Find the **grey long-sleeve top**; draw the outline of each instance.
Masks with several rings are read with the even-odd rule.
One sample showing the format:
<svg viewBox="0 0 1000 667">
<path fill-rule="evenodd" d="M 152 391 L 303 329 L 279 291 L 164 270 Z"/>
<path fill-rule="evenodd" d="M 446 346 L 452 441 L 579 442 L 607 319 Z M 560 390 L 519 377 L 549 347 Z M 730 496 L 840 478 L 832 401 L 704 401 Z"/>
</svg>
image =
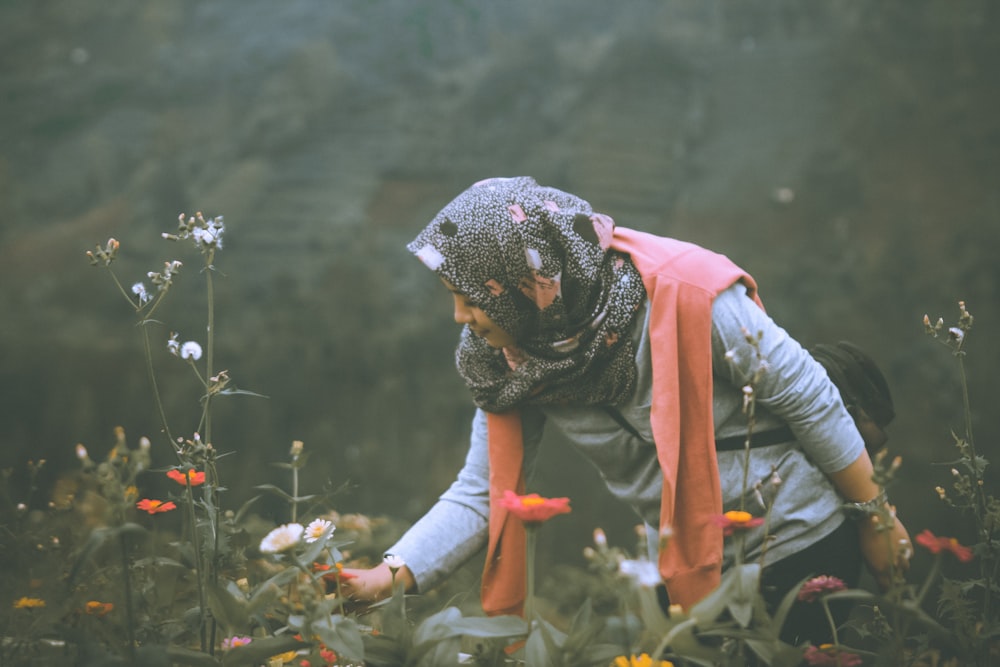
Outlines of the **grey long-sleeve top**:
<svg viewBox="0 0 1000 667">
<path fill-rule="evenodd" d="M 788 424 L 796 440 L 752 449 L 747 479 L 749 488 L 744 489 L 744 451 L 717 452 L 724 510 L 737 509 L 742 505 L 755 516 L 763 516 L 767 505 L 772 505 L 768 532 L 775 537 L 767 546 L 765 565 L 790 555 L 828 535 L 843 522 L 842 500 L 825 473 L 840 471 L 858 458 L 865 446 L 836 389 L 813 357 L 749 299 L 742 284 L 737 283 L 717 296 L 712 308 L 713 411 L 716 439 L 746 434 L 747 426 L 742 391 L 757 367 L 757 350 L 747 341 L 743 330 L 763 333 L 758 347 L 766 365 L 755 387 L 756 412 L 754 432 L 760 433 Z M 633 396 L 617 407 L 615 416 L 604 406 L 535 406 L 522 408 L 526 471 L 529 479 L 544 427 L 558 430 L 596 467 L 610 492 L 633 508 L 646 524 L 658 527 L 662 480 L 649 418 L 652 390 L 649 343 L 648 308 L 644 306 L 632 335 L 636 347 L 637 379 Z M 486 545 L 490 501 L 486 413 L 477 410 L 471 426 L 470 450 L 456 480 L 433 507 L 388 551 L 403 557 L 421 590 L 431 588 Z M 745 542 L 748 561 L 760 558 L 764 534 L 763 527 L 748 532 Z M 727 539 L 723 567 L 732 563 L 734 545 Z"/>
</svg>

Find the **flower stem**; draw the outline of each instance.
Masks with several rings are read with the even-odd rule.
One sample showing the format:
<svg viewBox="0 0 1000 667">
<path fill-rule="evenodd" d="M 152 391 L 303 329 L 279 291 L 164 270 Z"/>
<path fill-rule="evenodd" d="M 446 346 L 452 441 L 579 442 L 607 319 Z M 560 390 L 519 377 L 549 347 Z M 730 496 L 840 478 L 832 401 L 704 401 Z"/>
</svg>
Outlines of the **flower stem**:
<svg viewBox="0 0 1000 667">
<path fill-rule="evenodd" d="M 537 536 L 537 527 L 526 523 L 526 553 L 527 557 L 526 566 L 527 577 L 526 596 L 524 608 L 524 617 L 528 625 L 529 634 L 532 625 L 534 610 L 535 570 L 535 565 L 534 556 L 536 548 Z"/>
</svg>

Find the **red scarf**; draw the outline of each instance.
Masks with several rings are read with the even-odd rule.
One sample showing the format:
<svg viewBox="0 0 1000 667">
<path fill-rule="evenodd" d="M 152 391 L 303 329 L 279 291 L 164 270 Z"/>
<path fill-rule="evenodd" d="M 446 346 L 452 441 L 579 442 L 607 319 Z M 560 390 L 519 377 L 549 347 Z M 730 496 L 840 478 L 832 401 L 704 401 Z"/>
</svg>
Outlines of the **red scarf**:
<svg viewBox="0 0 1000 667">
<path fill-rule="evenodd" d="M 666 548 L 660 552 L 658 564 L 672 603 L 688 608 L 720 584 L 723 544 L 721 531 L 712 520 L 722 512 L 721 490 L 714 444 L 712 356 L 711 351 L 711 308 L 716 295 L 738 281 L 743 281 L 751 298 L 762 308 L 753 279 L 726 257 L 695 245 L 617 226 L 611 248 L 629 254 L 642 277 L 650 305 L 649 324 L 651 345 L 652 387 L 651 425 L 663 478 L 659 528 L 673 530 Z M 519 411 L 515 410 L 503 413 L 488 413 L 488 432 L 491 506 L 489 521 L 489 536 L 482 588 L 482 604 L 488 615 L 521 614 L 525 592 L 525 536 L 523 524 L 503 510 L 498 501 L 506 489 L 524 494 L 523 441 Z"/>
</svg>

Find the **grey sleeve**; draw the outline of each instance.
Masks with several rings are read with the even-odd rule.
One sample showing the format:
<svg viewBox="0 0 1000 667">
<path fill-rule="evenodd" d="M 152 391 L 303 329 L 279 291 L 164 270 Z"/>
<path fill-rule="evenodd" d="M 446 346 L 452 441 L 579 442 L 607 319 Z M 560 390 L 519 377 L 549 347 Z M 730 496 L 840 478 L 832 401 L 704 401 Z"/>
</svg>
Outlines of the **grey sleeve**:
<svg viewBox="0 0 1000 667">
<path fill-rule="evenodd" d="M 713 329 L 712 333 L 713 365 L 715 376 L 730 381 L 737 390 L 748 383 L 757 367 L 757 352 L 746 339 L 744 329 L 752 334 L 762 333 L 759 348 L 764 365 L 755 393 L 757 403 L 788 424 L 805 452 L 822 471 L 829 473 L 844 469 L 864 452 L 864 444 L 853 419 L 846 410 L 836 386 L 831 382 L 822 366 L 796 341 L 749 298 L 743 285 L 738 283 L 718 295 L 713 306 Z"/>
<path fill-rule="evenodd" d="M 450 487 L 440 497 L 437 503 L 406 532 L 387 552 L 401 556 L 414 576 L 419 590 L 427 590 L 434 587 L 485 546 L 488 533 L 489 501 L 489 473 L 487 421 L 485 412 L 478 409 L 473 419 L 469 450 L 463 467 Z M 525 409 L 522 416 L 524 436 L 525 468 L 530 471 L 533 466 L 543 425 L 539 412 Z"/>
</svg>

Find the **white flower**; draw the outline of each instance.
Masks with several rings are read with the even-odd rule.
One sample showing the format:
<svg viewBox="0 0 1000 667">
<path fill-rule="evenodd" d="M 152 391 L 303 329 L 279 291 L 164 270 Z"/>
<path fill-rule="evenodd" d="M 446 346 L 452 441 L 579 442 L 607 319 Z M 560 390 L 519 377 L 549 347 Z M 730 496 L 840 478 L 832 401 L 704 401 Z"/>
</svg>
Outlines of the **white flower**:
<svg viewBox="0 0 1000 667">
<path fill-rule="evenodd" d="M 167 343 L 168 351 L 175 356 L 179 356 L 180 347 L 180 343 L 178 339 L 178 334 L 175 332 L 171 332 L 170 336 Z"/>
<path fill-rule="evenodd" d="M 635 580 L 640 586 L 649 587 L 654 587 L 658 585 L 662 582 L 657 566 L 650 561 L 646 560 L 624 559 L 619 564 L 619 572 L 623 575 Z"/>
<path fill-rule="evenodd" d="M 145 285 L 141 282 L 137 282 L 132 285 L 131 290 L 138 298 L 140 305 L 144 304 L 149 301 L 151 297 L 146 289 Z"/>
<path fill-rule="evenodd" d="M 309 543 L 313 543 L 322 537 L 324 532 L 330 527 L 332 522 L 328 520 L 317 518 L 312 521 L 306 526 L 304 536 L 305 541 Z"/>
<path fill-rule="evenodd" d="M 405 560 L 401 556 L 394 554 L 386 553 L 383 558 L 384 561 L 392 571 L 398 570 L 406 565 Z"/>
<path fill-rule="evenodd" d="M 298 544 L 303 534 L 304 530 L 303 525 L 296 523 L 288 523 L 280 526 L 274 529 L 263 538 L 260 544 L 259 548 L 262 553 L 274 554 L 283 552 L 292 548 Z"/>
<path fill-rule="evenodd" d="M 202 348 L 196 341 L 186 341 L 180 348 L 179 354 L 182 359 L 186 359 L 197 360 L 201 358 L 202 354 Z"/>
<path fill-rule="evenodd" d="M 139 440 L 139 447 L 141 451 L 148 451 L 151 446 L 151 442 L 149 438 L 143 435 Z"/>
<path fill-rule="evenodd" d="M 76 444 L 76 454 L 77 458 L 84 461 L 88 459 L 88 452 L 86 448 L 83 444 Z"/>
</svg>

